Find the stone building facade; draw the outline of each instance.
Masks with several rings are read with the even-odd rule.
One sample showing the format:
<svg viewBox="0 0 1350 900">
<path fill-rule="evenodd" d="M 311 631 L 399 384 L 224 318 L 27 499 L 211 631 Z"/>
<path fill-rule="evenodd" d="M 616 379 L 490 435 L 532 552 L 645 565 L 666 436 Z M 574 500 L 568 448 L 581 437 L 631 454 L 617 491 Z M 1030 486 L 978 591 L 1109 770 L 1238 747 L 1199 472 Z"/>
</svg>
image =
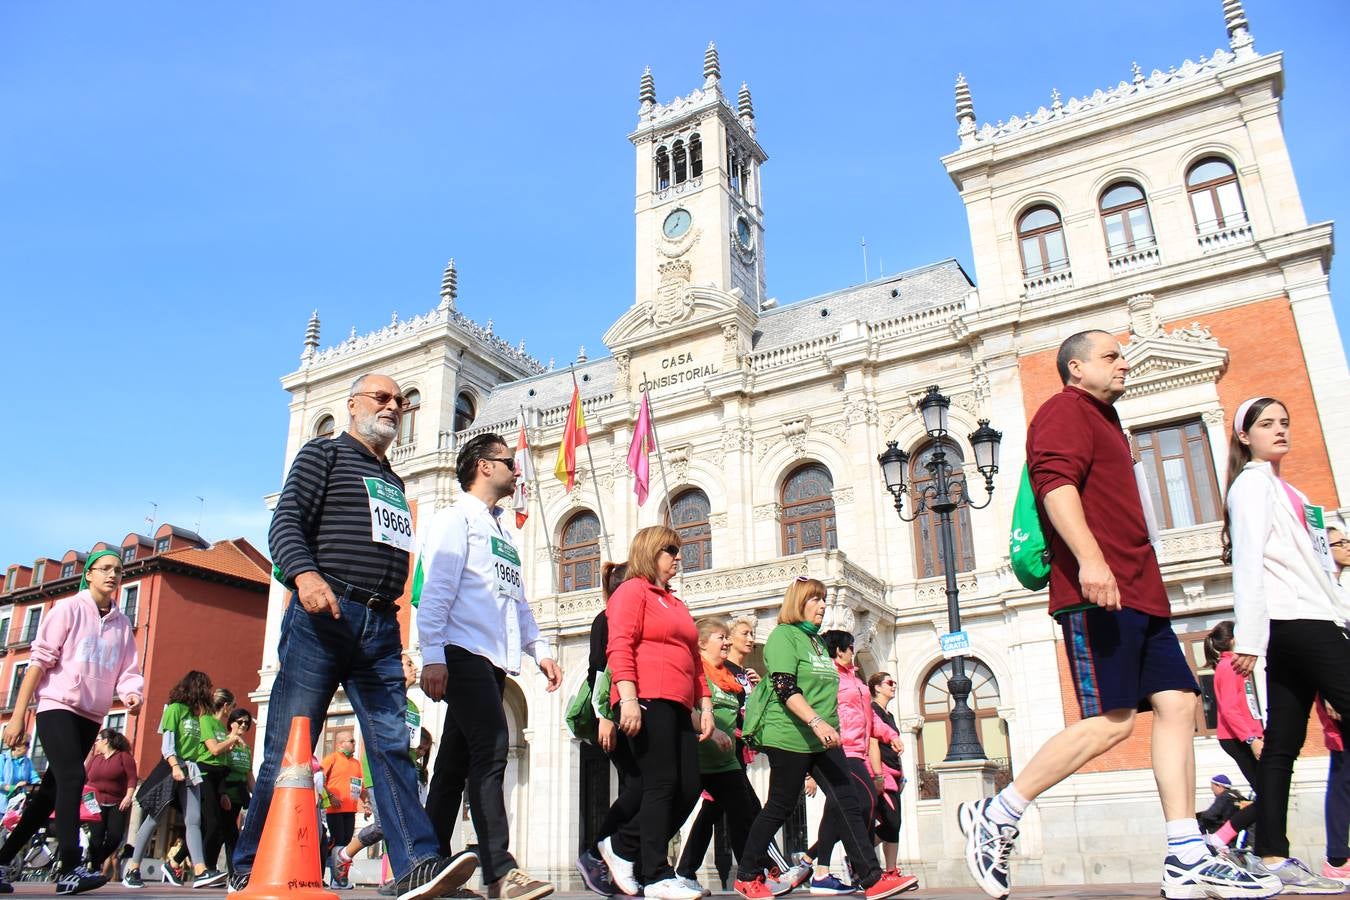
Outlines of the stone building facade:
<svg viewBox="0 0 1350 900">
<path fill-rule="evenodd" d="M 541 477 L 551 471 L 575 378 L 591 439 L 573 492 L 546 476 L 520 538 L 536 619 L 556 644 L 566 676 L 563 692 L 547 695 L 536 672 L 509 680 L 512 758 L 508 778 L 515 853 L 533 873 L 567 881 L 576 853 L 612 793 L 605 763 L 569 736 L 561 715 L 585 672 L 589 625 L 600 608 L 599 561 L 622 558 L 635 530 L 671 518 L 686 537 L 686 566 L 677 588 L 697 613 L 754 613 L 767 636 L 787 582 L 805 573 L 829 585 L 827 624 L 854 632 L 863 668 L 897 676 L 897 714 L 909 736 L 901 860 L 932 884 L 962 882 L 951 807 L 957 796 L 1011 773 L 1077 714 L 1059 634 L 1040 594 L 1022 590 L 1007 565 L 1007 534 L 1029 416 L 1059 386 L 1052 357 L 1062 338 L 1090 326 L 1118 333 L 1134 371 L 1119 408 L 1163 519 L 1161 559 L 1180 634 L 1206 684 L 1198 639 L 1231 611 L 1231 578 L 1218 556 L 1229 414 L 1245 396 L 1274 392 L 1291 407 L 1298 445 L 1285 474 L 1321 504 L 1339 510 L 1350 484 L 1350 420 L 1336 408 L 1350 395 L 1350 378 L 1329 295 L 1332 224 L 1307 224 L 1280 124 L 1282 55 L 1258 53 L 1238 0 L 1223 3 L 1228 47 L 1161 73 L 1135 70 L 1117 86 L 991 125 L 977 125 L 970 85 L 956 81 L 957 148 L 942 160 L 968 210 L 975 280 L 953 259 L 782 306 L 766 298 L 764 149 L 758 144 L 750 89 L 724 93 L 716 48 L 708 47 L 701 87 L 661 104 L 650 71 L 642 77 L 636 128 L 635 299 L 602 336 L 610 355 L 549 367 L 459 313 L 453 260 L 434 311 L 321 350 L 315 315 L 299 368 L 282 379 L 292 397 L 287 463 L 305 441 L 345 425 L 343 405 L 351 379 L 366 371 L 386 372 L 417 398 L 392 457 L 420 513 L 455 501 L 454 455 L 466 438 L 496 430 L 512 444 L 523 420 Z M 931 521 L 899 522 L 875 461 L 890 440 L 911 454 L 920 485 L 929 445 L 915 404 L 934 383 L 949 397 L 957 452 L 977 498 L 981 490 L 966 436 L 985 418 L 1003 432 L 1001 469 L 990 506 L 957 514 L 955 556 L 980 735 L 992 764 L 972 770 L 944 769 L 949 698 L 938 637 L 947 630 L 943 567 Z M 1136 736 L 1045 796 L 1026 820 L 1014 865 L 1021 883 L 1153 880 L 1164 843 L 1143 717 Z M 1315 728 L 1295 778 L 1295 851 L 1318 856 L 1324 758 Z M 643 390 L 650 394 L 661 450 L 648 503 L 638 507 L 624 462 Z M 1198 794 L 1213 771 L 1235 773 L 1203 716 L 1197 721 Z M 266 704 L 285 593 L 274 584 L 258 702 Z"/>
</svg>

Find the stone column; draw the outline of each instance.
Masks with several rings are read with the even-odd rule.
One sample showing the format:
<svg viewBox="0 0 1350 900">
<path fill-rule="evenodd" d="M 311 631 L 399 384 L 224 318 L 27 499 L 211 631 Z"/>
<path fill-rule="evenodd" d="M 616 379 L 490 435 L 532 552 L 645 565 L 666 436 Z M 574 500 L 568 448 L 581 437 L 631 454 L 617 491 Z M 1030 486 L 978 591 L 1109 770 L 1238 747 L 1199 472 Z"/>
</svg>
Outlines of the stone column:
<svg viewBox="0 0 1350 900">
<path fill-rule="evenodd" d="M 939 884 L 961 884 L 968 880 L 964 858 L 965 839 L 958 825 L 957 808 L 963 802 L 978 800 L 995 794 L 994 779 L 997 767 L 988 760 L 982 760 L 934 763 L 932 767 L 937 771 L 942 808 L 942 858 L 936 861 Z"/>
</svg>

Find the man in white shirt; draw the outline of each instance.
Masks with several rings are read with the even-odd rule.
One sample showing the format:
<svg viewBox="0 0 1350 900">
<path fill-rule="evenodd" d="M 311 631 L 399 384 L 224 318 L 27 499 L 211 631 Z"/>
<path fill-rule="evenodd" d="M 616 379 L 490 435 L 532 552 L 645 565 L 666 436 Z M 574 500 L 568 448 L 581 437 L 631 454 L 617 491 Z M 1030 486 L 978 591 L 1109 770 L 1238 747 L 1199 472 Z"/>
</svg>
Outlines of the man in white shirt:
<svg viewBox="0 0 1350 900">
<path fill-rule="evenodd" d="M 422 557 L 423 578 L 416 624 L 423 655 L 422 687 L 430 701 L 445 700 L 448 708 L 426 807 L 442 846 L 447 848 L 462 798 L 466 796 L 478 841 L 482 880 L 490 900 L 536 900 L 553 892 L 554 886 L 523 873 L 510 853 L 503 784 L 508 748 L 508 728 L 501 700 L 507 674 L 518 675 L 523 654 L 530 655 L 548 681 L 548 692 L 560 687 L 562 674 L 546 641 L 541 638 L 524 592 L 519 554 L 501 519 L 503 511 L 497 502 L 513 494 L 517 477 L 511 452 L 499 434 L 483 434 L 467 442 L 457 456 L 457 477 L 464 492 L 454 505 L 437 513 L 426 533 Z"/>
</svg>

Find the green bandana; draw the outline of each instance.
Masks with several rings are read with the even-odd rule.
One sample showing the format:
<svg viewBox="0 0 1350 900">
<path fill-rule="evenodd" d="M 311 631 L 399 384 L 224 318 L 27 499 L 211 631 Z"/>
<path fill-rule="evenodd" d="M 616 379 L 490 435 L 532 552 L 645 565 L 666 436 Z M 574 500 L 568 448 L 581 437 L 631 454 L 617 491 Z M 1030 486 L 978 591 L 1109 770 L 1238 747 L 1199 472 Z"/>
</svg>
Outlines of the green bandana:
<svg viewBox="0 0 1350 900">
<path fill-rule="evenodd" d="M 103 557 L 110 556 L 114 557 L 120 560 L 120 552 L 112 549 L 106 549 L 95 552 L 89 555 L 86 561 L 78 590 L 84 590 L 88 588 L 88 580 L 87 576 L 90 569 L 96 561 Z"/>
<path fill-rule="evenodd" d="M 795 623 L 798 628 L 810 635 L 819 635 L 819 627 L 814 622 L 806 621 L 803 621 Z"/>
</svg>

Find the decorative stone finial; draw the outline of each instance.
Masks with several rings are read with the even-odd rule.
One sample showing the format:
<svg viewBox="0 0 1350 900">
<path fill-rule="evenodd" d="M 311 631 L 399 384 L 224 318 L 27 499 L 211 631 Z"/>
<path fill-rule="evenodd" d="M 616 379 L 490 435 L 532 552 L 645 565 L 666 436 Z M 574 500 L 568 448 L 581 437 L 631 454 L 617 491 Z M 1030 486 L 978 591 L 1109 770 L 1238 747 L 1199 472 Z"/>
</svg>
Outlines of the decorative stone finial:
<svg viewBox="0 0 1350 900">
<path fill-rule="evenodd" d="M 1138 85 L 1143 84 L 1145 80 L 1145 77 L 1142 69 L 1136 61 L 1134 61 L 1131 68 L 1132 74 L 1132 80 L 1133 84 Z"/>
<path fill-rule="evenodd" d="M 308 360 L 318 351 L 320 338 L 320 319 L 315 308 L 308 322 L 305 334 L 303 351 L 301 357 L 302 362 Z"/>
<path fill-rule="evenodd" d="M 1255 56 L 1254 43 L 1243 5 L 1241 0 L 1223 0 L 1223 6 L 1226 28 L 1229 36 L 1230 46 L 1239 59 L 1245 59 Z"/>
<path fill-rule="evenodd" d="M 349 333 L 348 342 L 355 343 L 357 339 L 357 327 L 354 325 L 352 325 Z"/>
<path fill-rule="evenodd" d="M 576 361 L 577 364 L 586 362 L 588 358 L 584 345 L 580 345 Z"/>
<path fill-rule="evenodd" d="M 656 104 L 656 96 L 654 82 L 650 66 L 646 66 L 642 75 L 640 85 L 639 99 L 640 105 L 644 111 L 648 109 Z"/>
<path fill-rule="evenodd" d="M 550 357 L 547 364 L 547 371 L 551 372 L 555 370 L 555 357 Z"/>
<path fill-rule="evenodd" d="M 441 299 L 440 308 L 448 308 L 453 307 L 457 296 L 457 272 L 455 262 L 451 257 L 444 270 L 440 293 Z"/>
<path fill-rule="evenodd" d="M 754 114 L 751 93 L 746 82 L 743 82 L 738 93 L 738 116 L 742 118 L 754 119 Z"/>
<path fill-rule="evenodd" d="M 1052 110 L 1057 113 L 1062 111 L 1063 106 L 1061 94 L 1056 88 L 1052 88 L 1052 92 L 1051 96 L 1052 102 L 1051 106 Z"/>
<path fill-rule="evenodd" d="M 705 52 L 704 67 L 705 87 L 709 87 L 715 85 L 720 79 L 720 67 L 718 53 L 716 47 L 715 42 L 710 41 Z"/>
<path fill-rule="evenodd" d="M 955 111 L 958 124 L 958 133 L 963 147 L 973 145 L 976 130 L 975 115 L 972 96 L 967 81 L 962 73 L 958 73 L 955 85 Z"/>
<path fill-rule="evenodd" d="M 396 310 L 391 313 L 390 327 L 398 325 L 398 314 Z"/>
</svg>

